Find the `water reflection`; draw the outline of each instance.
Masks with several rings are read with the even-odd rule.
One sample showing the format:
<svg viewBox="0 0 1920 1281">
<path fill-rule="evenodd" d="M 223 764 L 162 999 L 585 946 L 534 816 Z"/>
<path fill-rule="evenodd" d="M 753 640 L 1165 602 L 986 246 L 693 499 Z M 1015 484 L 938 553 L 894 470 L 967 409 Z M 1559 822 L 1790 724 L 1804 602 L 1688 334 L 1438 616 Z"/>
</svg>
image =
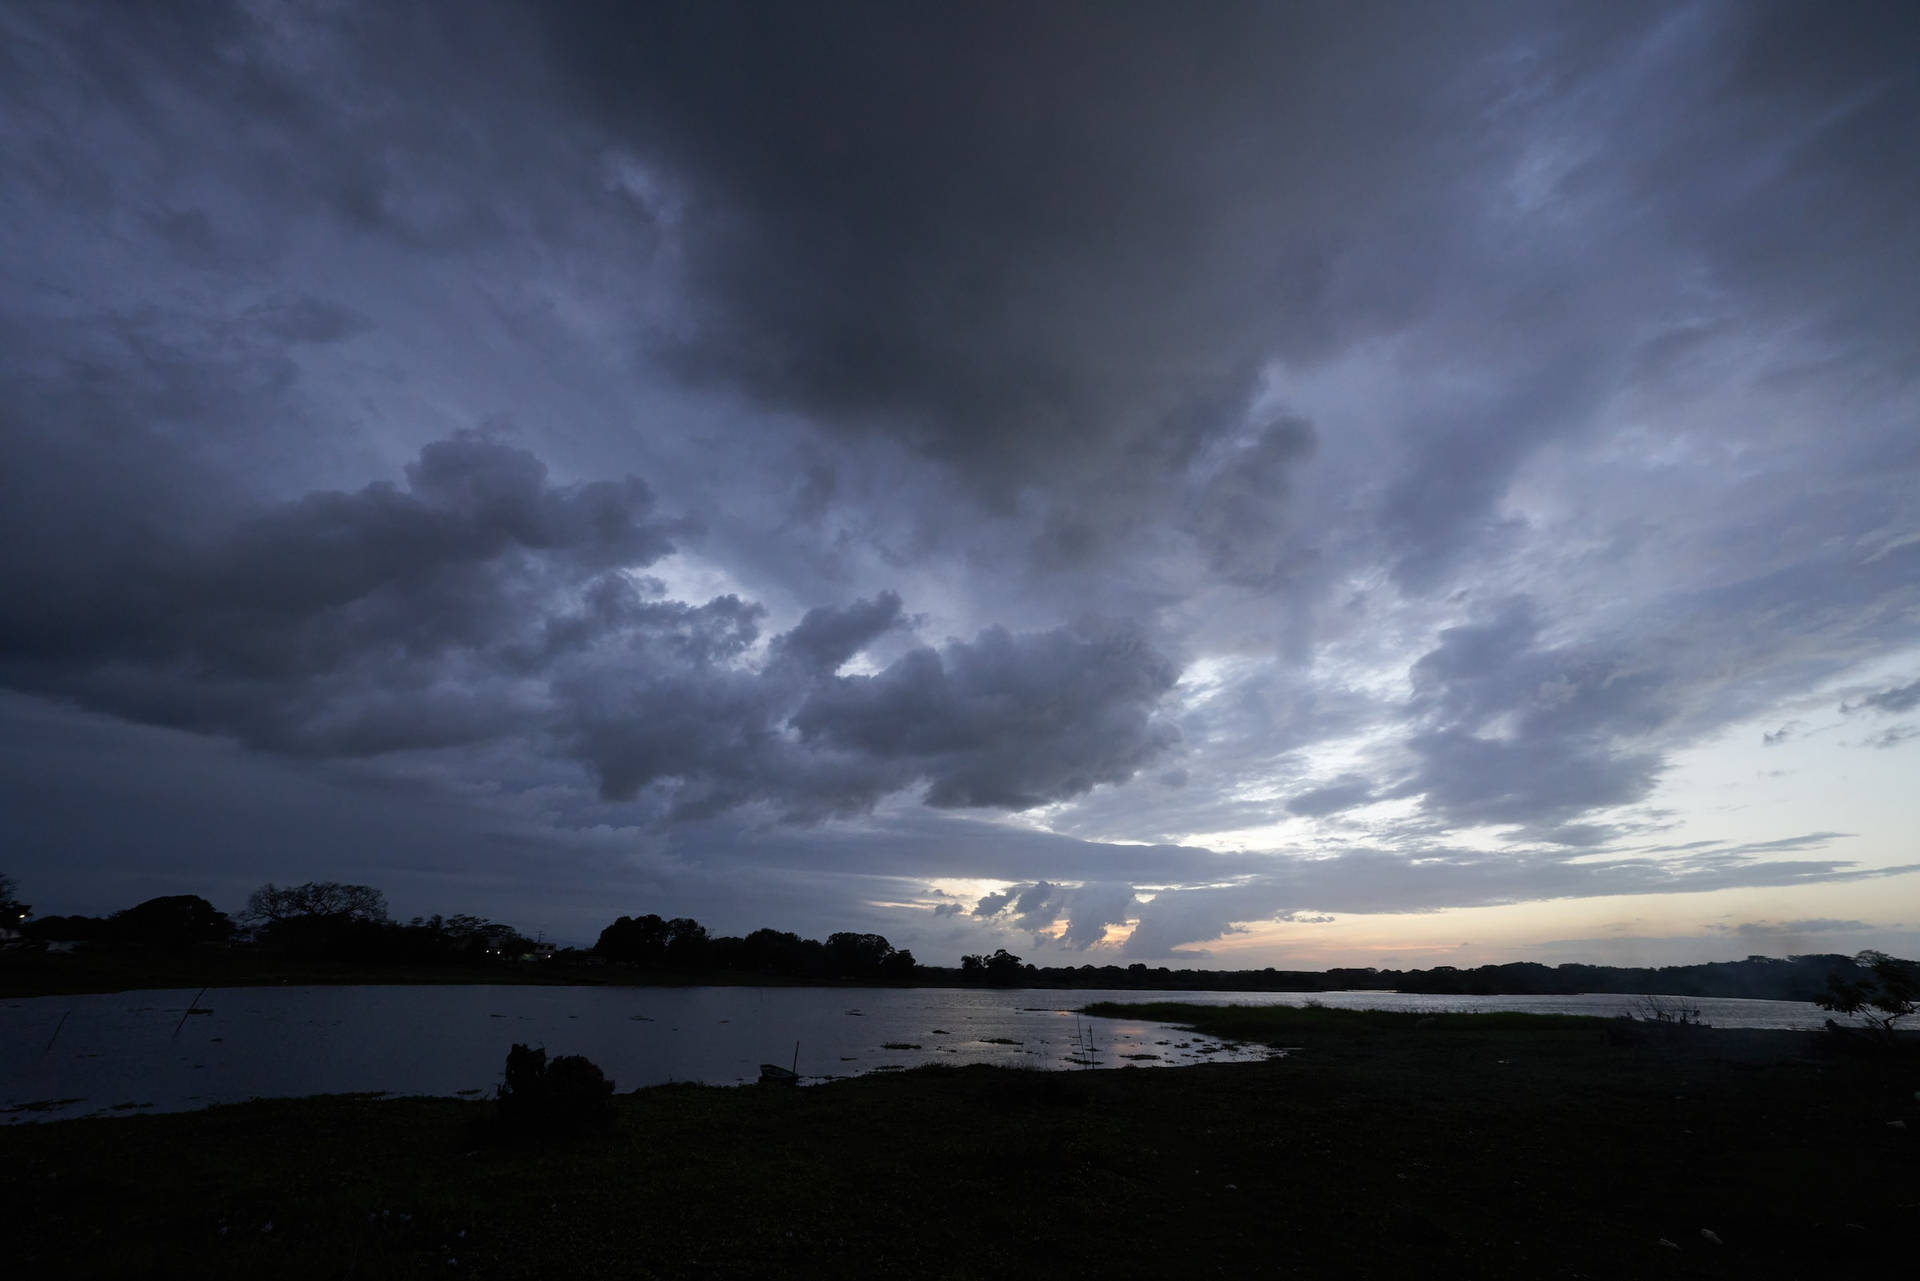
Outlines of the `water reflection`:
<svg viewBox="0 0 1920 1281">
<path fill-rule="evenodd" d="M 220 989 L 199 996 L 184 990 L 22 1000 L 0 1006 L 0 1109 L 8 1122 L 138 1110 L 179 1110 L 251 1098 L 351 1092 L 464 1096 L 491 1094 L 509 1045 L 519 1042 L 590 1058 L 624 1089 L 676 1081 L 729 1085 L 754 1081 L 762 1062 L 794 1062 L 808 1082 L 935 1063 L 987 1063 L 1059 1070 L 1080 1067 L 1156 1066 L 1265 1057 L 1262 1047 L 1228 1045 L 1147 1022 L 1091 1019 L 1074 1012 L 1081 1004 L 1125 993 L 894 989 L 374 986 Z"/>
<path fill-rule="evenodd" d="M 482 986 L 233 988 L 167 991 L 37 998 L 0 1003 L 0 1117 L 9 1122 L 149 1110 L 178 1110 L 252 1098 L 352 1092 L 465 1096 L 491 1095 L 510 1044 L 519 1042 L 592 1059 L 624 1090 L 676 1081 L 729 1085 L 754 1081 L 763 1062 L 794 1062 L 809 1082 L 935 1063 L 984 1063 L 1061 1070 L 1083 1067 L 1157 1067 L 1264 1057 L 1263 1047 L 1229 1045 L 1150 1022 L 1087 1018 L 1073 1012 L 1094 1001 L 1333 1005 L 1435 1012 L 1492 1009 L 1613 1015 L 1632 1011 L 1643 998 L 1625 995 L 1469 997 L 1367 992 L 1309 994 L 945 989 L 679 988 Z M 1820 1028 L 1827 1012 L 1798 1002 L 1675 998 L 1717 1027 Z"/>
</svg>

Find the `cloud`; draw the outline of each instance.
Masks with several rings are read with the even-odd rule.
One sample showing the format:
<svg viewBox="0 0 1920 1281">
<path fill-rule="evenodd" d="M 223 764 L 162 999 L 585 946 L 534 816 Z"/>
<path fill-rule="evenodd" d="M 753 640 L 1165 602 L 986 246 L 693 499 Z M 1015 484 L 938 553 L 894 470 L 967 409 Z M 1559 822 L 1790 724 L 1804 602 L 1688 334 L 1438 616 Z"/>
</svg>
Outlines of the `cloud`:
<svg viewBox="0 0 1920 1281">
<path fill-rule="evenodd" d="M 1811 810 L 1778 841 L 1627 848 L 1662 826 L 1713 831 L 1677 784 L 1728 727 L 1794 746 L 1801 785 L 1840 767 L 1791 720 L 1836 687 L 1883 719 L 1857 741 L 1898 747 L 1917 686 L 1862 680 L 1910 647 L 1920 578 L 1910 384 L 1920 293 L 1912 222 L 1920 167 L 1900 164 L 1919 106 L 1914 25 L 1891 7 L 1470 5 L 1440 22 L 1425 7 L 1065 5 L 945 8 L 467 4 L 461 19 L 355 0 L 340 4 L 150 6 L 109 24 L 60 5 L 0 9 L 9 114 L 0 175 L 11 213 L 0 269 L 0 685 L 260 750 L 247 760 L 359 775 L 552 828 L 528 850 L 671 850 L 651 887 L 865 910 L 871 896 L 807 876 L 977 874 L 1029 888 L 1080 945 L 1139 915 L 1139 946 L 1182 947 L 1261 914 L 1580 892 L 1585 861 L 1610 885 L 1673 887 L 1635 859 L 1735 885 L 1843 822 Z M 1337 861 L 1310 878 L 1280 853 L 1214 854 L 1283 822 Z M 1453 831 L 1487 825 L 1517 862 L 1483 865 Z M 951 940 L 1014 920 L 1006 912 L 938 922 Z M 1366 898 L 1347 879 L 1367 868 L 1406 887 Z M 1342 862 L 1358 845 L 1433 863 Z M 1901 848 L 1868 825 L 1861 850 Z"/>
<path fill-rule="evenodd" d="M 595 771 L 605 798 L 625 801 L 662 787 L 661 805 L 683 819 L 765 799 L 795 817 L 861 811 L 889 793 L 924 782 L 931 805 L 1027 808 L 1125 780 L 1168 749 L 1178 735 L 1154 713 L 1177 671 L 1131 628 L 1092 624 L 1023 635 L 991 628 L 976 639 L 914 649 L 872 676 L 836 676 L 848 659 L 905 622 L 897 593 L 811 610 L 753 661 L 765 608 L 728 594 L 699 605 L 654 597 L 660 589 L 634 573 L 672 553 L 693 527 L 658 513 L 651 490 L 637 478 L 556 486 L 533 454 L 471 432 L 428 444 L 405 470 L 405 487 L 385 483 L 244 507 L 196 536 L 122 541 L 55 610 L 17 589 L 0 610 L 0 673 L 14 688 L 58 694 L 137 720 L 235 736 L 256 747 L 321 756 L 361 756 L 537 735 Z"/>
<path fill-rule="evenodd" d="M 1857 919 L 1815 918 L 1781 921 L 1748 921 L 1730 925 L 1713 925 L 1708 928 L 1738 935 L 1745 938 L 1770 937 L 1786 934 L 1820 934 L 1854 932 L 1877 928 Z"/>
<path fill-rule="evenodd" d="M 1311 425 L 1297 417 L 1274 422 L 1247 438 L 1228 442 L 1200 463 L 1184 519 L 1215 573 L 1227 581 L 1260 591 L 1273 588 L 1284 573 L 1291 540 L 1289 490 L 1292 474 L 1313 451 L 1317 440 Z"/>
<path fill-rule="evenodd" d="M 809 611 L 798 626 L 782 636 L 777 645 L 778 658 L 796 663 L 811 673 L 834 675 L 847 661 L 885 633 L 904 626 L 899 595 L 887 590 L 870 601 L 862 601 L 844 609 L 817 607 Z"/>
<path fill-rule="evenodd" d="M 1257 921 L 1312 922 L 1316 913 L 1406 913 L 1549 899 L 1702 892 L 1742 886 L 1781 886 L 1880 878 L 1920 870 L 1920 863 L 1882 868 L 1835 860 L 1770 861 L 1743 854 L 1713 853 L 1662 859 L 1612 857 L 1575 861 L 1542 849 L 1492 855 L 1466 850 L 1430 849 L 1408 854 L 1378 850 L 1356 850 L 1322 858 L 1275 860 L 1224 885 L 1172 889 L 1157 894 L 1139 910 L 1139 922 L 1123 950 L 1133 956 L 1169 955 L 1175 948 L 1223 937 Z"/>
<path fill-rule="evenodd" d="M 1845 712 L 1867 709 L 1892 713 L 1901 713 L 1920 707 L 1920 679 L 1903 686 L 1893 687 L 1867 695 L 1856 702 L 1843 704 L 1841 710 Z"/>
<path fill-rule="evenodd" d="M 1084 794 L 1098 784 L 1124 781 L 1171 748 L 1178 731 L 1153 710 L 1173 686 L 1178 670 L 1131 628 L 1089 623 L 1020 637 L 992 627 L 971 642 L 953 641 L 942 649 L 916 648 L 874 676 L 838 677 L 815 688 L 791 718 L 803 744 L 888 760 L 929 779 L 927 803 L 942 807 L 987 806 L 1017 809 Z"/>
<path fill-rule="evenodd" d="M 1148 8 L 1104 8 L 1095 22 L 1068 10 L 954 10 L 908 17 L 884 5 L 854 5 L 827 15 L 754 14 L 719 6 L 680 10 L 545 10 L 554 49 L 581 101 L 605 130 L 626 140 L 696 214 L 681 223 L 686 323 L 669 342 L 670 359 L 687 378 L 725 382 L 852 429 L 896 431 L 996 491 L 1034 474 L 1056 482 L 1089 443 L 1112 431 L 1154 456 L 1175 461 L 1242 401 L 1270 343 L 1316 344 L 1321 241 L 1338 227 L 1316 208 L 1300 237 L 1273 236 L 1263 218 L 1294 216 L 1306 201 L 1281 169 L 1229 160 L 1285 138 L 1268 121 L 1287 120 L 1293 149 L 1346 142 L 1345 129 L 1366 130 L 1386 146 L 1408 105 L 1320 83 L 1321 115 L 1296 110 L 1304 79 L 1272 65 L 1289 24 L 1257 9 L 1222 8 L 1200 23 Z M 1276 291 L 1294 294 L 1292 309 L 1266 306 Z"/>
<path fill-rule="evenodd" d="M 317 492 L 293 501 L 244 508 L 208 530 L 114 540 L 103 563 L 65 568 L 74 584 L 50 610 L 13 586 L 0 609 L 0 664 L 13 687 L 63 694 L 90 706 L 157 723 L 234 735 L 261 747 L 349 755 L 460 741 L 501 730 L 516 711 L 514 700 L 476 687 L 545 602 L 613 566 L 648 564 L 672 550 L 683 526 L 654 516 L 652 495 L 638 479 L 554 487 L 532 455 L 476 435 L 464 434 L 429 445 L 408 468 L 405 489 L 379 482 L 354 492 Z M 95 555 L 95 548 L 51 548 L 53 558 Z M 137 521 L 136 513 L 100 513 L 107 520 Z M 43 567 L 27 565 L 14 574 L 31 578 Z"/>
<path fill-rule="evenodd" d="M 1108 925 L 1125 925 L 1137 903 L 1132 886 L 1099 882 L 1067 887 L 1041 880 L 980 898 L 972 915 L 989 919 L 1004 915 L 1021 929 L 1045 935 L 1064 917 L 1066 925 L 1054 939 L 1070 949 L 1082 951 L 1103 940 Z"/>
<path fill-rule="evenodd" d="M 1857 834 L 1837 831 L 1817 831 L 1765 841 L 1742 843 L 1714 850 L 1722 842 L 1707 842 L 1693 847 L 1702 851 L 1699 857 L 1708 857 L 1710 852 L 1714 855 L 1748 856 L 1756 854 L 1788 852 L 1823 848 L 1837 840 L 1854 838 Z"/>
<path fill-rule="evenodd" d="M 372 322 L 359 312 L 338 303 L 309 297 L 255 306 L 243 314 L 242 321 L 283 342 L 321 344 L 337 342 L 372 329 Z"/>
<path fill-rule="evenodd" d="M 1892 727 L 1869 739 L 1867 744 L 1878 749 L 1889 749 L 1920 736 L 1920 726 L 1904 724 Z"/>
<path fill-rule="evenodd" d="M 1102 936 L 1095 923 L 1118 923 L 1122 913 L 1136 924 L 1121 950 L 1139 958 L 1186 955 L 1185 949 L 1240 932 L 1257 923 L 1324 924 L 1338 915 L 1403 914 L 1546 900 L 1705 892 L 1742 887 L 1777 887 L 1883 878 L 1920 870 L 1920 864 L 1881 867 L 1834 859 L 1774 860 L 1769 855 L 1820 846 L 1845 834 L 1810 833 L 1777 841 L 1726 848 L 1694 848 L 1657 858 L 1631 853 L 1574 856 L 1546 847 L 1491 853 L 1432 845 L 1405 851 L 1361 847 L 1311 857 L 1281 852 L 1221 854 L 1191 848 L 1142 859 L 1131 875 L 1151 868 L 1165 878 L 1150 891 L 1126 892 L 1116 876 L 1129 873 L 1128 856 L 1143 853 L 1137 848 L 1059 842 L 1050 858 L 1045 848 L 1022 849 L 1014 862 L 1062 876 L 1088 876 L 1080 889 L 1043 877 L 979 899 L 972 916 L 987 922 L 1005 918 L 1028 930 L 1043 930 L 1090 901 L 1083 928 L 1068 930 L 1062 940 L 1080 948 Z M 993 875 L 991 857 L 971 869 L 974 875 Z"/>
<path fill-rule="evenodd" d="M 1484 621 L 1443 629 L 1437 646 L 1413 663 L 1411 710 L 1419 727 L 1406 738 L 1417 768 L 1393 793 L 1419 796 L 1425 809 L 1448 824 L 1514 824 L 1529 829 L 1560 829 L 1583 814 L 1641 800 L 1652 791 L 1666 765 L 1659 754 L 1638 744 L 1669 716 L 1661 677 L 1601 648 L 1540 645 L 1541 626 L 1532 601 L 1523 597 L 1506 600 Z"/>
<path fill-rule="evenodd" d="M 1348 775 L 1333 783 L 1298 793 L 1287 801 L 1286 808 L 1292 814 L 1310 817 L 1321 817 L 1369 803 L 1374 797 L 1372 784 L 1363 777 Z"/>
</svg>

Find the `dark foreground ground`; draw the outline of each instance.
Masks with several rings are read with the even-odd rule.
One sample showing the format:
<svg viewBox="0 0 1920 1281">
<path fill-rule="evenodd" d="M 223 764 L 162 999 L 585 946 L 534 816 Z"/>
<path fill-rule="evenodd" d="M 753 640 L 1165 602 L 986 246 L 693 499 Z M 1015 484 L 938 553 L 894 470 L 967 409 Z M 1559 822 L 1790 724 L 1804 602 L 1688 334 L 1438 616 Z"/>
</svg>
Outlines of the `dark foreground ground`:
<svg viewBox="0 0 1920 1281">
<path fill-rule="evenodd" d="M 12 1126 L 0 1131 L 0 1195 L 10 1276 L 460 1277 L 875 1276 L 963 1278 L 1121 1276 L 1844 1278 L 1907 1274 L 1920 1221 L 1920 1064 L 1912 1053 L 1849 1054 L 1804 1034 L 1640 1028 L 1632 1038 L 1600 1021 L 1487 1014 L 1428 1019 L 1342 1010 L 1147 1008 L 1225 1035 L 1300 1048 L 1266 1064 L 1042 1074 L 998 1069 L 926 1069 L 805 1089 L 661 1087 L 618 1098 L 609 1132 L 531 1146 L 491 1141 L 487 1103 L 341 1098 L 259 1103 L 189 1114 Z"/>
</svg>

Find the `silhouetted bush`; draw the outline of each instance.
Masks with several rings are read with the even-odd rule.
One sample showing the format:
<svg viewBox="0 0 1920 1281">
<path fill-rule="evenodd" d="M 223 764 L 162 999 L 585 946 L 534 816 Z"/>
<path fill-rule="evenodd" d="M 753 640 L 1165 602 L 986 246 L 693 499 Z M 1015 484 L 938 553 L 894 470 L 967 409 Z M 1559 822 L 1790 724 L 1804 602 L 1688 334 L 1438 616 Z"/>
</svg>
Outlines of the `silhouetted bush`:
<svg viewBox="0 0 1920 1281">
<path fill-rule="evenodd" d="M 615 1086 L 594 1063 L 582 1056 L 560 1056 L 548 1062 L 545 1050 L 515 1044 L 507 1057 L 503 1083 L 497 1088 L 497 1118 L 503 1130 L 517 1135 L 534 1137 L 572 1133 L 603 1127 L 611 1118 L 610 1099 Z"/>
</svg>

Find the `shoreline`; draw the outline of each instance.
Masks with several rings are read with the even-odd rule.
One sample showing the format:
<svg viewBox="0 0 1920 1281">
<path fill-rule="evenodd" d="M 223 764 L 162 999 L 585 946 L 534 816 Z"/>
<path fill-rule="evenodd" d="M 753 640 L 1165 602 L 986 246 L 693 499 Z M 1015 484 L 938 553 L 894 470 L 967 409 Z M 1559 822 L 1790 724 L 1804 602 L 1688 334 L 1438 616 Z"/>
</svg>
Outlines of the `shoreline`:
<svg viewBox="0 0 1920 1281">
<path fill-rule="evenodd" d="M 1816 1033 L 1642 1028 L 1639 1040 L 1609 1038 L 1605 1020 L 1499 1015 L 1416 1016 L 1280 1007 L 1162 1006 L 1116 1010 L 1296 1050 L 1287 1058 L 1166 1070 L 1029 1071 L 975 1066 L 874 1074 L 797 1091 L 669 1085 L 617 1096 L 609 1132 L 524 1147 L 490 1140 L 486 1102 L 320 1096 L 175 1113 L 0 1126 L 0 1193 L 16 1211 L 18 1261 L 44 1274 L 357 1275 L 928 1275 L 984 1277 L 1032 1273 L 1378 1275 L 1807 1277 L 1901 1257 L 1920 1188 L 1915 1172 L 1914 1041 L 1881 1056 L 1849 1054 Z"/>
<path fill-rule="evenodd" d="M 1806 1005 L 1805 995 L 1655 992 L 1591 986 L 1569 993 L 1526 989 L 1455 992 L 1396 987 L 1254 986 L 1237 971 L 1235 981 L 1208 984 L 1205 971 L 1183 971 L 1181 985 L 1132 985 L 1102 976 L 1084 983 L 1047 982 L 1043 979 L 997 984 L 970 982 L 934 966 L 910 979 L 834 979 L 736 971 L 692 973 L 641 972 L 610 965 L 541 961 L 505 961 L 480 965 L 364 965 L 347 962 L 285 962 L 253 957 L 197 957 L 136 969 L 104 959 L 19 953 L 0 954 L 0 1000 L 183 989 L 312 986 L 488 986 L 663 988 L 708 987 L 1075 991 L 1127 991 L 1148 1002 L 1158 994 L 1202 991 L 1221 994 L 1323 996 L 1364 991 L 1437 998 L 1616 996 L 1626 999 L 1782 1001 Z"/>
</svg>

